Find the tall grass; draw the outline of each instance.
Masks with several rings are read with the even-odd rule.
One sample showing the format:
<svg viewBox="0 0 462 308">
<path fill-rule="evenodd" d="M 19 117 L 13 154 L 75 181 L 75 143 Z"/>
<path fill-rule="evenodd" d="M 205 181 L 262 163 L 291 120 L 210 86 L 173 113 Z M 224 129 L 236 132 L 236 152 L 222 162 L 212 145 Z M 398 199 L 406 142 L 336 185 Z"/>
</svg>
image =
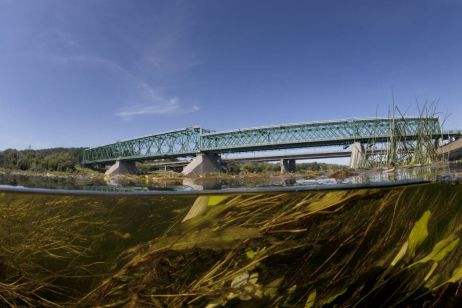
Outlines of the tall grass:
<svg viewBox="0 0 462 308">
<path fill-rule="evenodd" d="M 442 161 L 444 158 L 439 155 L 437 147 L 438 140 L 442 137 L 442 132 L 435 135 L 431 120 L 440 114 L 437 110 L 438 101 L 426 102 L 421 106 L 417 101 L 418 117 L 421 121 L 417 129 L 417 137 L 412 139 L 407 138 L 407 132 L 409 129 L 406 122 L 395 121 L 399 119 L 405 119 L 407 112 L 403 112 L 398 106 L 392 105 L 388 114 L 388 116 L 391 122 L 388 140 L 384 143 L 376 142 L 372 141 L 366 149 L 367 158 L 366 167 L 386 167 L 404 165 L 424 165 Z"/>
</svg>

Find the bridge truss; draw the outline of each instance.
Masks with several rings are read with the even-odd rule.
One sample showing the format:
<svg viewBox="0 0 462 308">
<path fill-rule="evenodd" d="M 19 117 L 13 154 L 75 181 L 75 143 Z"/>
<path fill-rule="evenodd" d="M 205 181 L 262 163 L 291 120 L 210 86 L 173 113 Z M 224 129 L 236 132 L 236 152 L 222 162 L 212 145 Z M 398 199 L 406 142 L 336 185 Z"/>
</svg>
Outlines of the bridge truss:
<svg viewBox="0 0 462 308">
<path fill-rule="evenodd" d="M 438 118 L 410 118 L 386 119 L 360 119 L 341 121 L 321 122 L 274 126 L 237 130 L 225 132 L 215 132 L 203 134 L 201 138 L 201 149 L 206 152 L 234 152 L 303 147 L 343 145 L 348 145 L 354 142 L 372 143 L 387 141 L 392 135 L 399 135 L 411 139 L 416 139 L 423 130 L 426 135 L 430 134 L 437 136 L 441 134 L 441 130 Z"/>
<path fill-rule="evenodd" d="M 138 160 L 171 157 L 171 158 L 194 155 L 200 151 L 200 137 L 202 129 L 197 127 L 193 127 L 138 138 L 114 143 L 98 147 L 87 149 L 84 151 L 83 164 L 109 162 L 117 160 Z"/>
<path fill-rule="evenodd" d="M 83 160 L 84 164 L 111 162 L 117 160 L 141 160 L 192 156 L 198 153 L 226 153 L 293 148 L 344 145 L 348 145 L 354 142 L 371 143 L 387 142 L 396 135 L 405 140 L 415 140 L 424 135 L 433 139 L 437 138 L 442 135 L 439 119 L 435 117 L 407 117 L 394 119 L 386 118 L 361 119 L 293 124 L 252 128 L 228 131 L 214 132 L 197 127 L 188 128 L 119 142 L 85 150 Z"/>
</svg>

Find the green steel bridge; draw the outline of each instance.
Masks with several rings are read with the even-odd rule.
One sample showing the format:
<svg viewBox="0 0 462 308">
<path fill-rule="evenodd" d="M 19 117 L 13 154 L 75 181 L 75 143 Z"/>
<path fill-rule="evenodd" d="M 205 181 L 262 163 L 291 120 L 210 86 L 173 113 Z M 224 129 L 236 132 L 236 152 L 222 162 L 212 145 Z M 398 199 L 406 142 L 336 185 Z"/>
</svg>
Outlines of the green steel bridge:
<svg viewBox="0 0 462 308">
<path fill-rule="evenodd" d="M 199 153 L 214 154 L 234 153 L 250 151 L 273 150 L 293 148 L 332 146 L 343 146 L 358 142 L 367 144 L 385 142 L 389 140 L 391 136 L 399 136 L 408 140 L 415 140 L 423 134 L 435 140 L 443 135 L 438 117 L 404 117 L 395 119 L 386 118 L 356 119 L 279 125 L 224 131 L 212 131 L 197 127 L 193 127 L 141 137 L 87 149 L 84 151 L 83 164 L 108 163 L 116 161 L 136 161 L 194 156 Z M 450 134 L 460 134 L 460 132 L 454 132 Z"/>
</svg>

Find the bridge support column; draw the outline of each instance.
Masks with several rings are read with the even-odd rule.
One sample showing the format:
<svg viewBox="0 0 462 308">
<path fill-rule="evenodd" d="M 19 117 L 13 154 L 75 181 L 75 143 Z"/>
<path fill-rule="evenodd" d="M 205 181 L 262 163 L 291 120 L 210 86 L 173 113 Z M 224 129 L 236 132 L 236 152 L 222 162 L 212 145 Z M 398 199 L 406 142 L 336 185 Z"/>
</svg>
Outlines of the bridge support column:
<svg viewBox="0 0 462 308">
<path fill-rule="evenodd" d="M 280 160 L 281 174 L 288 173 L 294 173 L 296 170 L 296 163 L 295 159 L 282 159 Z"/>
<path fill-rule="evenodd" d="M 438 152 L 440 155 L 444 155 L 444 157 L 446 157 L 450 160 L 458 160 L 462 159 L 462 138 L 459 138 L 439 148 L 438 147 Z"/>
<path fill-rule="evenodd" d="M 136 167 L 136 163 L 133 161 L 121 161 L 117 160 L 115 164 L 110 167 L 105 173 L 105 175 L 111 175 L 130 174 L 136 174 L 137 170 Z"/>
<path fill-rule="evenodd" d="M 182 174 L 188 176 L 200 175 L 204 175 L 208 173 L 217 173 L 222 171 L 222 164 L 220 156 L 216 154 L 208 154 L 200 153 L 183 169 Z"/>
<path fill-rule="evenodd" d="M 366 155 L 364 147 L 360 142 L 356 142 L 351 145 L 351 151 L 350 164 L 350 168 L 355 169 L 361 168 L 365 166 L 364 165 L 366 160 Z"/>
</svg>

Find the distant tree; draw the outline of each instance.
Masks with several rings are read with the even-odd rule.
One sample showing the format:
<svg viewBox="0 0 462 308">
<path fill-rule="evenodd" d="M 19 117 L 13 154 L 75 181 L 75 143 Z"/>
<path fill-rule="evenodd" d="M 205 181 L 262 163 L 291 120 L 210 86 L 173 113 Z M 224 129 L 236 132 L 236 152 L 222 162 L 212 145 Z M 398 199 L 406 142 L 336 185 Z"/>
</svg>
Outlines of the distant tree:
<svg viewBox="0 0 462 308">
<path fill-rule="evenodd" d="M 50 171 L 56 171 L 71 172 L 75 170 L 76 166 L 80 164 L 83 153 L 83 148 L 50 148 L 52 149 L 35 150 L 29 149 L 20 151 L 12 149 L 8 149 L 4 151 L 0 151 L 0 167 L 2 168 L 16 170 L 28 170 L 41 172 Z"/>
</svg>

